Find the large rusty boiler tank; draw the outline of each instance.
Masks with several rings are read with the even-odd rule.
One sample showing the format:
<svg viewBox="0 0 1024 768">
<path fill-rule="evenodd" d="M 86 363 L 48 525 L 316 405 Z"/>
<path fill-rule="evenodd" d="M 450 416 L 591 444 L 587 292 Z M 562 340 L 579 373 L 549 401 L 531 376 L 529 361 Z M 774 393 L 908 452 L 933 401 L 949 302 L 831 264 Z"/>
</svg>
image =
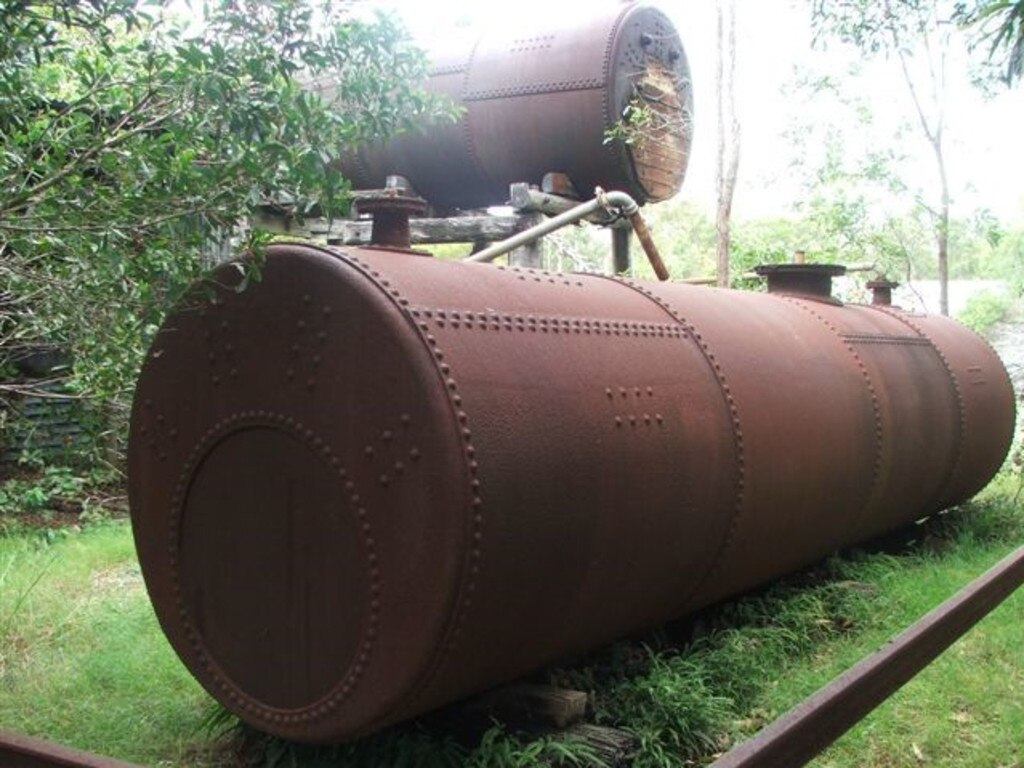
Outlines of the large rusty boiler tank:
<svg viewBox="0 0 1024 768">
<path fill-rule="evenodd" d="M 664 200 L 678 192 L 687 166 L 692 130 L 692 98 L 690 73 L 682 43 L 671 20 L 652 6 L 601 0 L 580 13 L 578 6 L 554 4 L 544 15 L 523 14 L 469 36 L 445 40 L 428 51 L 433 66 L 426 88 L 450 98 L 463 109 L 457 123 L 440 123 L 398 137 L 386 145 L 366 146 L 350 155 L 341 169 L 356 189 L 384 188 L 386 176 L 397 173 L 409 179 L 419 194 L 441 209 L 485 207 L 505 203 L 511 182 L 540 183 L 547 172 L 566 173 L 581 194 L 589 194 L 596 186 L 626 191 L 640 202 Z M 642 107 L 643 119 L 631 141 L 606 140 L 606 132 L 620 123 L 628 106 Z M 332 82 L 320 81 L 316 87 L 330 99 Z"/>
<path fill-rule="evenodd" d="M 1015 402 L 1005 370 L 988 344 L 953 321 L 887 307 L 844 305 L 829 297 L 827 279 L 806 285 L 783 273 L 768 295 L 444 261 L 397 251 L 279 244 L 268 247 L 260 281 L 236 292 L 237 271 L 228 265 L 215 274 L 216 300 L 188 300 L 165 321 L 146 359 L 132 413 L 129 459 L 131 510 L 140 563 L 157 615 L 176 652 L 208 691 L 251 725 L 288 738 L 320 742 L 350 739 L 517 676 L 553 660 L 654 625 L 771 579 L 840 548 L 965 500 L 986 484 L 1002 462 L 1011 438 Z"/>
</svg>

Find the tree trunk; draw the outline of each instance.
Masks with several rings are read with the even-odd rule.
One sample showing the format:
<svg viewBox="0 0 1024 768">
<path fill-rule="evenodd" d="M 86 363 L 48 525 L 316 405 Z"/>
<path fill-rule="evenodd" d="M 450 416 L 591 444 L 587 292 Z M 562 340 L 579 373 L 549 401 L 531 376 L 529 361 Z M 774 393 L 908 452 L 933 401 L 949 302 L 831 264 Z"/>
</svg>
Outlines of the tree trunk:
<svg viewBox="0 0 1024 768">
<path fill-rule="evenodd" d="M 949 280 L 948 267 L 948 244 L 950 209 L 950 197 L 947 176 L 940 133 L 932 143 L 939 173 L 941 190 L 941 200 L 936 232 L 938 252 L 938 269 L 940 289 L 940 311 L 942 315 L 949 316 L 949 307 L 948 284 Z"/>
<path fill-rule="evenodd" d="M 717 114 L 717 144 L 716 167 L 717 200 L 716 219 L 716 282 L 719 287 L 728 287 L 729 281 L 731 238 L 731 220 L 732 204 L 739 164 L 740 128 L 735 109 L 734 78 L 735 66 L 735 10 L 733 0 L 718 0 L 716 8 L 717 14 L 716 98 Z M 725 28 L 726 20 L 728 24 L 727 35 Z"/>
</svg>

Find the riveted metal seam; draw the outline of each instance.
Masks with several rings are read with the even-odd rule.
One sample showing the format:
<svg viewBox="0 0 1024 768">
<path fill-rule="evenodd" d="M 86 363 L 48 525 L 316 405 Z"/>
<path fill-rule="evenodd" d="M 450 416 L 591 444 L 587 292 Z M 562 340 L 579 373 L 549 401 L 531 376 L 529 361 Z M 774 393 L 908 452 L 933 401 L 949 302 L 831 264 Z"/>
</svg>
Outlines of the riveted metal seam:
<svg viewBox="0 0 1024 768">
<path fill-rule="evenodd" d="M 606 84 L 602 101 L 602 109 L 603 125 L 605 130 L 611 130 L 618 117 L 613 122 L 611 100 L 614 89 L 611 79 L 611 70 L 614 48 L 624 21 L 631 9 L 631 6 L 625 6 L 616 19 L 610 30 L 605 46 L 602 65 L 602 72 Z M 634 183 L 631 159 L 624 141 L 612 141 L 604 143 L 608 152 L 614 155 L 619 164 L 630 169 L 628 173 Z M 643 189 L 643 185 L 638 185 L 639 189 Z"/>
<path fill-rule="evenodd" d="M 479 156 L 470 124 L 470 111 L 467 107 L 462 113 L 460 120 L 464 141 L 468 155 L 474 167 L 484 180 L 488 178 Z M 466 60 L 460 95 L 462 101 L 465 101 L 476 55 L 482 38 L 477 38 Z"/>
<path fill-rule="evenodd" d="M 933 507 L 939 501 L 947 497 L 953 485 L 962 464 L 964 442 L 967 434 L 967 420 L 966 407 L 957 378 L 948 359 L 928 333 L 906 313 L 895 310 L 889 307 L 878 305 L 870 305 L 870 309 L 881 312 L 895 318 L 925 339 L 936 353 L 946 372 L 954 394 L 958 409 L 959 419 L 954 460 L 947 475 L 947 480 L 933 499 L 929 500 L 928 508 Z"/>
<path fill-rule="evenodd" d="M 881 476 L 884 450 L 883 423 L 878 392 L 860 355 L 853 346 L 850 336 L 842 334 L 837 327 L 814 309 L 811 303 L 792 296 L 777 296 L 782 301 L 802 310 L 814 318 L 832 333 L 853 358 L 865 382 L 871 403 L 874 423 L 874 432 L 873 436 L 874 450 L 870 491 L 865 497 L 864 505 L 860 511 L 859 518 L 863 519 L 874 500 Z"/>
<path fill-rule="evenodd" d="M 483 101 L 517 97 L 600 89 L 606 84 L 600 78 L 587 78 L 583 79 L 557 81 L 545 83 L 536 83 L 477 90 L 464 93 L 463 100 L 468 102 Z"/>
<path fill-rule="evenodd" d="M 168 535 L 170 550 L 168 564 L 174 607 L 188 642 L 200 665 L 234 707 L 274 724 L 295 725 L 321 719 L 341 705 L 355 688 L 370 658 L 378 634 L 379 616 L 379 596 L 381 577 L 371 525 L 351 477 L 327 444 L 300 422 L 284 414 L 263 410 L 250 410 L 236 413 L 221 419 L 202 435 L 187 456 L 172 495 Z M 184 601 L 178 560 L 184 504 L 193 474 L 213 446 L 240 429 L 252 426 L 262 426 L 282 430 L 296 438 L 314 452 L 344 484 L 346 495 L 356 512 L 367 557 L 369 580 L 368 620 L 360 639 L 358 655 L 340 682 L 327 694 L 318 701 L 305 707 L 291 709 L 266 706 L 246 694 L 231 681 L 209 655 Z"/>
<path fill-rule="evenodd" d="M 408 311 L 417 322 L 426 322 L 427 326 L 455 330 L 477 330 L 497 332 L 518 332 L 585 335 L 607 335 L 658 338 L 678 338 L 686 336 L 686 332 L 678 322 L 668 323 L 648 323 L 631 320 L 612 320 L 587 317 L 525 314 L 445 308 L 410 306 Z"/>
<path fill-rule="evenodd" d="M 852 344 L 879 344 L 894 345 L 917 346 L 931 346 L 929 341 L 919 336 L 903 336 L 880 334 L 840 333 L 841 338 Z"/>
<path fill-rule="evenodd" d="M 691 338 L 707 364 L 718 385 L 719 392 L 729 413 L 733 428 L 734 462 L 737 474 L 736 483 L 736 493 L 728 526 L 704 575 L 696 579 L 694 587 L 680 600 L 680 612 L 684 612 L 695 594 L 720 572 L 726 553 L 733 544 L 742 514 L 746 496 L 745 492 L 746 476 L 742 426 L 739 409 L 720 364 L 696 327 L 668 303 L 640 284 L 628 279 L 609 275 L 597 275 L 597 277 L 623 285 L 640 294 L 655 304 L 683 327 L 687 336 Z"/>
<path fill-rule="evenodd" d="M 468 67 L 465 61 L 461 63 L 458 63 L 439 66 L 430 70 L 428 73 L 428 77 L 442 76 L 456 74 L 461 74 L 467 71 Z"/>
<path fill-rule="evenodd" d="M 422 342 L 444 387 L 458 435 L 463 444 L 462 458 L 468 482 L 467 497 L 471 516 L 469 530 L 470 550 L 464 561 L 458 581 L 459 589 L 449 623 L 432 661 L 404 699 L 393 708 L 393 712 L 409 711 L 436 678 L 460 637 L 470 607 L 481 565 L 482 542 L 485 529 L 484 500 L 480 487 L 475 447 L 472 442 L 469 416 L 465 413 L 457 381 L 435 337 L 429 333 L 429 326 L 414 317 L 407 300 L 377 272 L 364 263 L 356 256 L 329 246 L 309 246 L 343 262 L 360 273 L 394 303 L 401 316 L 411 325 L 414 332 Z M 371 732 L 376 726 L 371 722 L 361 732 Z M 382 717 L 379 721 L 392 721 L 394 714 Z"/>
</svg>

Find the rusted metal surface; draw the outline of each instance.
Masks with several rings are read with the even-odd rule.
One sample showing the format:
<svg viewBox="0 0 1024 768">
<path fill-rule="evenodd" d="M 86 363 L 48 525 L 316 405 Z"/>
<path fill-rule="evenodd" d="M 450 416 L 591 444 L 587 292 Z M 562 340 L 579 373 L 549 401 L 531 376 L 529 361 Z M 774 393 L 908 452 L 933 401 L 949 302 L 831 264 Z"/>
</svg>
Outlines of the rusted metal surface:
<svg viewBox="0 0 1024 768">
<path fill-rule="evenodd" d="M 961 501 L 989 481 L 1007 451 L 1014 421 L 1014 397 L 1001 362 L 984 341 L 953 322 L 882 307 L 852 306 L 797 291 L 771 295 L 406 257 L 396 252 L 280 244 L 268 247 L 261 280 L 236 293 L 230 266 L 217 275 L 217 303 L 197 297 L 172 314 L 156 338 L 140 379 L 132 416 L 129 467 L 133 527 L 144 576 L 162 626 L 186 665 L 216 698 L 255 726 L 296 740 L 348 740 L 517 676 L 555 659 L 655 625 L 814 561 L 837 549 Z"/>
<path fill-rule="evenodd" d="M 0 728 L 0 766 L 11 768 L 140 768 L 140 766 L 111 758 L 89 753 Z"/>
<path fill-rule="evenodd" d="M 1024 583 L 1024 551 L 1021 547 L 962 590 L 889 641 L 884 646 L 849 669 L 748 740 L 715 761 L 710 768 L 791 768 L 804 765 L 831 744 L 920 671 Z"/>
<path fill-rule="evenodd" d="M 668 280 L 670 276 L 668 270 L 652 237 L 645 220 L 639 211 L 635 211 L 627 216 L 657 278 L 662 281 Z"/>
<path fill-rule="evenodd" d="M 692 97 L 689 67 L 677 30 L 662 12 L 642 5 L 604 0 L 588 5 L 586 15 L 556 5 L 543 15 L 523 14 L 515 21 L 481 31 L 476 38 L 445 42 L 445 49 L 430 52 L 434 67 L 428 88 L 459 103 L 464 110 L 458 122 L 434 125 L 399 137 L 386 146 L 364 147 L 343 163 L 342 172 L 358 188 L 380 188 L 389 173 L 408 177 L 418 193 L 440 208 L 474 208 L 503 203 L 512 182 L 539 184 L 551 171 L 568 177 L 583 196 L 596 186 L 625 191 L 641 202 L 666 199 L 679 190 L 687 166 L 692 132 Z M 643 122 L 636 124 L 632 143 L 606 140 L 606 131 L 618 123 L 629 105 L 642 106 Z M 317 86 L 329 96 L 330 82 Z"/>
</svg>

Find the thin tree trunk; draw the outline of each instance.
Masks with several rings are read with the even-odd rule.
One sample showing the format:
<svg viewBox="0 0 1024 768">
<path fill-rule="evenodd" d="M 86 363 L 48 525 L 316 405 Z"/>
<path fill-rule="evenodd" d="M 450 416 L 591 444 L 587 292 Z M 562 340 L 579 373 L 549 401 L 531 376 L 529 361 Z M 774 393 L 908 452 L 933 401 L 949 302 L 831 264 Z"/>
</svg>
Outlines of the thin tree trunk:
<svg viewBox="0 0 1024 768">
<path fill-rule="evenodd" d="M 721 287 L 727 287 L 729 283 L 731 240 L 731 211 L 739 164 L 740 128 L 735 109 L 734 79 L 735 65 L 735 10 L 733 0 L 728 0 L 728 35 L 725 30 L 725 0 L 718 0 L 716 8 L 717 16 L 716 96 L 717 116 L 717 144 L 716 167 L 717 195 L 716 224 L 716 284 Z"/>
<path fill-rule="evenodd" d="M 922 129 L 934 153 L 940 184 L 940 202 L 938 212 L 930 209 L 935 219 L 935 230 L 940 291 L 940 312 L 944 315 L 949 315 L 948 288 L 948 244 L 950 209 L 950 197 L 948 179 L 944 156 L 943 143 L 945 120 L 946 74 L 946 53 L 948 38 L 942 38 L 938 47 L 938 67 L 933 59 L 932 44 L 926 32 L 922 39 L 929 67 L 929 80 L 935 112 L 932 122 L 928 118 L 909 66 L 907 51 L 901 45 L 899 34 L 895 28 L 891 28 L 892 41 L 898 56 L 903 76 Z M 891 11 L 891 3 L 887 0 L 886 7 Z"/>
<path fill-rule="evenodd" d="M 940 178 L 941 194 L 941 200 L 937 226 L 938 268 L 940 288 L 940 313 L 949 316 L 949 307 L 948 284 L 949 280 L 948 257 L 948 245 L 950 210 L 950 195 L 942 145 L 941 146 L 941 135 L 932 144 L 935 155 Z"/>
</svg>

